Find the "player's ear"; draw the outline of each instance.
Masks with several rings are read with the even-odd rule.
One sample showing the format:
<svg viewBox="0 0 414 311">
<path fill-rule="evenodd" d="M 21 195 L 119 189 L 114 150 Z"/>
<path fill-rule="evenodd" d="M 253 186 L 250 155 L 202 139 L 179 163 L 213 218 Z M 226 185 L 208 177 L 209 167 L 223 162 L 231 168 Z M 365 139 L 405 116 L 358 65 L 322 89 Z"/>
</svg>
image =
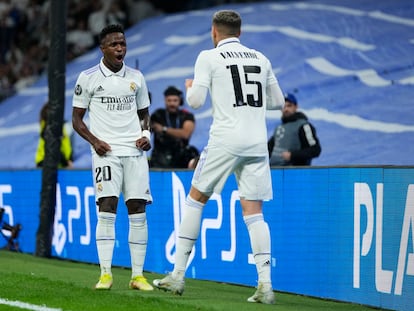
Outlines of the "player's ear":
<svg viewBox="0 0 414 311">
<path fill-rule="evenodd" d="M 214 43 L 215 41 L 216 36 L 217 38 L 217 31 L 215 25 L 212 25 L 211 30 L 211 37 L 213 41 Z"/>
</svg>

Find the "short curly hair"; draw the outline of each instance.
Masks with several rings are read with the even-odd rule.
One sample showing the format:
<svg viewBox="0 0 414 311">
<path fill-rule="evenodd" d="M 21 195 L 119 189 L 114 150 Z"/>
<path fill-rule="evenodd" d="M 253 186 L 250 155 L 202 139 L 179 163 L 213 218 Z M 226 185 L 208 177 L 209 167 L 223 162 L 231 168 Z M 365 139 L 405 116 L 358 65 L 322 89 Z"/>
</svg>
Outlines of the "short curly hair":
<svg viewBox="0 0 414 311">
<path fill-rule="evenodd" d="M 221 10 L 216 12 L 215 12 L 213 16 L 212 23 L 214 25 L 219 29 L 222 34 L 230 36 L 236 36 L 240 35 L 240 31 L 242 22 L 240 14 L 238 12 L 231 10 Z"/>
<path fill-rule="evenodd" d="M 102 41 L 108 34 L 113 33 L 120 33 L 124 34 L 124 29 L 122 25 L 118 24 L 112 24 L 107 26 L 102 29 L 99 35 L 99 42 L 102 43 Z"/>
</svg>

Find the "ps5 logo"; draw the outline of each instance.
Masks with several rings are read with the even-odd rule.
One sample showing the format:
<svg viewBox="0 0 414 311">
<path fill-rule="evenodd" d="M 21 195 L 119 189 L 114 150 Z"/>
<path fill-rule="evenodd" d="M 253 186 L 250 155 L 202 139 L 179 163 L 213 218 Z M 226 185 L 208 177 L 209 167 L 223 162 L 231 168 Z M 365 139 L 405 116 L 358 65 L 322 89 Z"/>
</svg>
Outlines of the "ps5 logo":
<svg viewBox="0 0 414 311">
<path fill-rule="evenodd" d="M 388 234 L 383 229 L 383 225 L 387 220 L 383 218 L 383 200 L 384 186 L 381 182 L 376 185 L 376 202 L 374 202 L 371 189 L 367 183 L 354 183 L 354 241 L 353 264 L 353 288 L 360 288 L 361 272 L 361 265 L 362 257 L 367 256 L 371 249 L 375 247 L 375 285 L 378 292 L 391 294 L 394 283 L 394 295 L 402 295 L 403 284 L 405 275 L 414 276 L 414 254 L 412 251 L 414 248 L 414 184 L 410 184 L 407 189 L 404 213 L 401 230 L 397 264 L 396 271 L 384 269 L 383 264 L 383 235 Z M 361 223 L 367 224 L 361 229 Z M 393 206 L 392 208 L 398 208 L 398 206 Z M 362 221 L 364 217 L 367 221 Z"/>
<path fill-rule="evenodd" d="M 62 200 L 62 192 L 60 184 L 58 182 L 56 189 L 56 205 L 54 221 L 54 231 L 52 243 L 58 256 L 62 255 L 67 239 L 69 243 L 77 242 L 78 238 L 81 245 L 90 245 L 91 239 L 90 205 L 90 201 L 94 199 L 94 187 L 85 187 L 82 192 L 78 186 L 67 186 L 64 188 L 68 207 L 67 219 L 64 218 L 64 214 Z M 83 228 L 84 234 L 74 238 L 74 232 L 81 233 Z M 75 226 L 79 226 L 77 231 L 75 230 Z M 93 205 L 96 212 L 97 214 L 96 206 Z M 67 227 L 66 229 L 65 223 L 67 223 Z"/>
<path fill-rule="evenodd" d="M 178 176 L 173 171 L 172 176 L 173 200 L 174 230 L 170 235 L 165 246 L 166 255 L 167 259 L 170 263 L 174 263 L 174 257 L 177 233 L 179 229 L 179 225 L 181 221 L 186 197 L 184 186 Z M 217 213 L 215 218 L 202 218 L 200 233 L 201 251 L 201 258 L 206 259 L 208 255 L 207 250 L 208 241 L 207 236 L 207 230 L 218 230 L 222 229 L 223 223 L 223 205 L 222 196 L 215 194 L 213 194 L 210 199 L 217 208 Z M 230 246 L 228 250 L 221 250 L 221 261 L 234 261 L 236 254 L 236 216 L 235 212 L 236 208 L 236 204 L 239 199 L 239 195 L 237 190 L 232 192 L 230 202 L 230 230 L 230 240 L 229 242 Z M 194 258 L 195 254 L 195 246 L 194 246 L 187 264 L 188 267 Z M 252 255 L 248 253 L 248 262 L 253 263 Z"/>
</svg>

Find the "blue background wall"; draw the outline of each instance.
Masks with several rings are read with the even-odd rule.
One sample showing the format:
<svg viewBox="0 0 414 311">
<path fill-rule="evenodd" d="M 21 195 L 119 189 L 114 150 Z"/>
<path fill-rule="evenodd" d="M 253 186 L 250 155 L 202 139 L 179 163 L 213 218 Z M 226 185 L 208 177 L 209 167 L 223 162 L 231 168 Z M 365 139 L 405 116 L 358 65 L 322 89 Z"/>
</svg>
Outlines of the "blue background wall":
<svg viewBox="0 0 414 311">
<path fill-rule="evenodd" d="M 272 280 L 276 290 L 359 303 L 396 310 L 411 310 L 414 299 L 414 167 L 367 167 L 339 168 L 292 168 L 272 170 L 275 199 L 265 203 L 264 212 L 272 233 Z M 256 286 L 256 271 L 251 259 L 247 231 L 241 215 L 235 181 L 231 177 L 220 196 L 216 195 L 206 205 L 203 217 L 201 233 L 187 271 L 187 277 L 227 282 L 252 286 Z M 97 263 L 95 240 L 96 210 L 92 185 L 91 170 L 70 171 L 61 169 L 59 176 L 53 245 L 53 254 L 58 257 L 87 262 Z M 189 190 L 192 172 L 187 171 L 171 172 L 151 172 L 151 184 L 154 202 L 148 209 L 149 239 L 145 270 L 162 273 L 172 270 L 175 241 L 175 230 L 178 225 L 185 197 Z M 22 252 L 33 253 L 35 249 L 35 239 L 39 218 L 41 170 L 0 171 L 0 205 L 7 210 L 3 220 L 11 224 L 21 223 L 23 228 L 19 237 Z M 124 204 L 120 204 L 117 220 L 117 238 L 114 256 L 114 265 L 130 267 L 129 251 L 127 241 L 127 216 Z"/>
</svg>

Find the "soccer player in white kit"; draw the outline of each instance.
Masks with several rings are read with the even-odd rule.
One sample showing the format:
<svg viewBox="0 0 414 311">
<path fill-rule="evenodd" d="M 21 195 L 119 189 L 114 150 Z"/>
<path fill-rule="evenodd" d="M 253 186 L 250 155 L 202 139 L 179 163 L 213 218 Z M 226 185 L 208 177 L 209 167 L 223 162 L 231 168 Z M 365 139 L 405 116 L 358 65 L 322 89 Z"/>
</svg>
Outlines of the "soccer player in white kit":
<svg viewBox="0 0 414 311">
<path fill-rule="evenodd" d="M 148 108 L 150 104 L 146 82 L 141 72 L 125 65 L 126 41 L 123 28 L 119 25 L 109 25 L 100 32 L 100 46 L 103 56 L 99 64 L 80 73 L 74 90 L 72 119 L 73 127 L 91 146 L 95 192 L 96 201 L 99 207 L 96 235 L 96 241 L 101 274 L 95 289 L 110 289 L 113 281 L 111 269 L 115 238 L 115 223 L 117 207 L 120 194 L 122 192 L 128 209 L 129 227 L 128 239 L 131 257 L 132 275 L 129 284 L 130 289 L 154 290 L 143 275 L 143 267 L 146 253 L 148 234 L 146 215 L 146 205 L 152 202 L 149 184 L 149 168 L 146 153 L 150 148 L 149 113 Z M 83 119 L 87 110 L 89 111 L 90 127 L 88 128 Z"/>
<path fill-rule="evenodd" d="M 153 280 L 153 284 L 158 288 L 181 295 L 184 290 L 184 279 L 187 262 L 193 246 L 198 238 L 203 208 L 213 193 L 220 193 L 229 175 L 234 173 L 237 181 L 243 217 L 249 233 L 250 241 L 258 273 L 258 285 L 255 294 L 247 299 L 250 302 L 273 304 L 275 300 L 271 280 L 271 248 L 270 231 L 262 212 L 263 201 L 272 199 L 272 187 L 267 146 L 267 133 L 265 114 L 265 109 L 282 109 L 284 98 L 269 60 L 260 52 L 240 44 L 241 18 L 238 12 L 227 10 L 215 12 L 212 22 L 211 34 L 215 49 L 201 51 L 196 61 L 194 72 L 194 80 L 186 80 L 187 93 L 185 98 L 191 107 L 197 108 L 204 104 L 208 90 L 212 101 L 213 121 L 210 130 L 208 143 L 201 155 L 193 176 L 191 189 L 186 199 L 184 216 L 180 225 L 176 248 L 174 271 L 162 279 Z"/>
</svg>

